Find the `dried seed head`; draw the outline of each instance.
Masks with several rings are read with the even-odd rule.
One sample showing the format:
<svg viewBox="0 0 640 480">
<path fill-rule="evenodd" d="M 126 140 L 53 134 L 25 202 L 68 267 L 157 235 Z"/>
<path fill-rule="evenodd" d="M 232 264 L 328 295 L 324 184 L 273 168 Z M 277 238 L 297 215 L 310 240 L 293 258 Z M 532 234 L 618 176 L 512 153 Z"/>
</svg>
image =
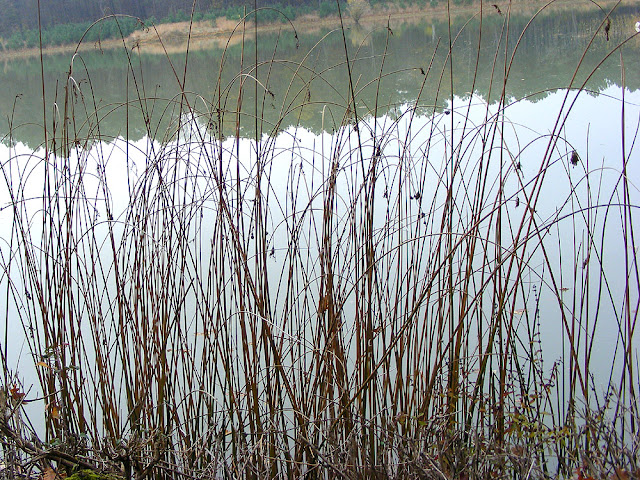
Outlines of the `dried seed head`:
<svg viewBox="0 0 640 480">
<path fill-rule="evenodd" d="M 571 155 L 570 160 L 570 162 L 572 166 L 576 166 L 579 163 L 580 159 L 580 158 L 576 151 L 574 150 Z"/>
</svg>

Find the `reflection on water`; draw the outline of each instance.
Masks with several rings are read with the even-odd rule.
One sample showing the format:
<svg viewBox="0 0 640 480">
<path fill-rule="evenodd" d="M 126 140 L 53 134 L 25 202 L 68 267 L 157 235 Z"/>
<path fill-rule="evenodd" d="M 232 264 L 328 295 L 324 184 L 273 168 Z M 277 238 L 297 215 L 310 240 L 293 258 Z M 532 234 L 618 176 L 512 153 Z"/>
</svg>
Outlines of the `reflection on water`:
<svg viewBox="0 0 640 480">
<path fill-rule="evenodd" d="M 362 190 L 372 159 L 380 158 L 380 170 L 370 207 L 376 213 L 371 224 L 378 275 L 384 275 L 388 296 L 404 299 L 399 311 L 411 310 L 410 297 L 421 292 L 426 280 L 448 275 L 439 263 L 438 242 L 447 227 L 456 235 L 468 234 L 472 212 L 481 220 L 476 229 L 477 238 L 491 238 L 497 226 L 492 216 L 497 203 L 503 211 L 499 249 L 486 246 L 471 259 L 466 280 L 476 284 L 468 293 L 452 296 L 451 303 L 460 310 L 465 295 L 471 293 L 482 308 L 466 320 L 468 332 L 483 330 L 482 324 L 495 308 L 495 298 L 485 293 L 487 268 L 504 268 L 505 257 L 523 263 L 501 280 L 516 287 L 505 314 L 515 321 L 515 334 L 539 343 L 548 367 L 564 358 L 559 367 L 569 378 L 574 359 L 567 355 L 569 333 L 577 340 L 579 358 L 586 356 L 599 393 L 607 386 L 613 363 L 614 377 L 622 375 L 623 351 L 640 346 L 637 338 L 625 331 L 626 299 L 632 307 L 638 303 L 638 291 L 625 292 L 625 255 L 629 254 L 620 219 L 622 162 L 633 157 L 632 142 L 640 113 L 639 92 L 626 92 L 625 102 L 627 145 L 621 143 L 622 90 L 612 85 L 596 97 L 560 90 L 535 101 L 516 101 L 505 107 L 498 146 L 483 165 L 486 118 L 499 118 L 501 110 L 474 96 L 443 104 L 444 112 L 411 118 L 411 108 L 403 106 L 394 118 L 387 115 L 363 121 L 357 131 L 351 124 L 332 134 L 290 127 L 275 139 L 265 138 L 260 147 L 269 153 L 257 163 L 255 143 L 248 139 L 228 139 L 221 145 L 207 134 L 205 123 L 185 121 L 182 147 L 145 138 L 129 144 L 122 140 L 97 146 L 69 170 L 79 177 L 82 166 L 84 191 L 97 193 L 93 232 L 106 238 L 113 218 L 117 244 L 137 232 L 146 192 L 162 195 L 162 182 L 175 168 L 178 178 L 190 179 L 182 194 L 164 207 L 177 223 L 191 226 L 180 234 L 198 246 L 201 258 L 215 258 L 213 226 L 224 197 L 233 217 L 244 211 L 248 224 L 239 232 L 251 265 L 266 252 L 269 323 L 288 350 L 312 345 L 320 327 L 313 310 L 300 318 L 299 302 L 322 306 L 322 246 L 316 230 L 324 215 L 322 204 L 333 164 L 337 165 L 334 235 L 338 246 L 361 216 Z M 342 244 L 335 258 L 341 302 L 339 309 L 345 332 L 357 332 L 362 309 L 353 286 L 359 282 L 358 254 Z M 186 350 L 199 357 L 215 339 L 207 339 L 200 293 L 186 292 L 179 309 L 185 330 L 181 350 L 174 346 L 166 355 Z M 41 202 L 28 199 L 40 197 L 42 149 L 34 154 L 20 144 L 11 153 L 22 173 L 23 195 L 26 218 L 38 218 Z M 265 170 L 265 244 L 253 240 L 258 225 L 250 218 L 256 203 L 256 168 Z M 412 331 L 428 330 L 439 315 L 441 296 L 437 291 L 425 299 Z M 230 303 L 224 310 L 226 327 L 237 336 L 245 314 L 225 286 L 216 298 Z M 394 304 L 378 304 L 376 332 L 397 332 L 403 321 Z M 447 214 L 448 190 L 444 188 L 453 155 L 457 160 L 455 215 L 450 227 L 441 226 Z M 153 257 L 164 258 L 172 232 L 151 227 L 147 232 Z M 463 352 L 469 369 L 478 368 L 478 345 L 486 341 L 486 331 L 476 340 L 472 334 Z M 345 342 L 346 371 L 358 371 L 358 343 L 349 337 Z M 295 267 L 304 280 L 283 286 L 287 270 L 293 267 L 292 250 L 299 256 Z M 2 211 L 2 237 L 9 240 L 13 212 L 8 207 Z M 470 197 L 470 188 L 482 177 L 488 179 L 480 200 Z M 193 279 L 203 279 L 202 266 L 193 265 L 179 273 Z M 560 139 L 549 135 L 556 118 L 566 118 Z M 640 163 L 628 162 L 626 176 L 640 179 Z M 464 265 L 468 250 L 462 249 L 451 259 L 457 266 Z M 229 192 L 222 194 L 210 168 L 222 171 L 221 182 Z M 30 235 L 36 243 L 41 235 L 39 221 L 33 221 Z M 626 202 L 639 205 L 640 194 L 634 186 Z M 106 293 L 114 287 L 107 277 L 95 286 Z M 21 302 L 0 305 L 17 317 Z M 362 160 L 351 145 L 357 134 L 362 145 Z M 20 349 L 9 351 L 8 363 L 19 362 Z M 19 338 L 22 326 L 12 323 L 8 334 Z M 234 272 L 231 268 L 220 284 L 230 287 Z M 374 146 L 373 131 L 384 140 L 382 148 Z M 109 331 L 105 341 L 116 343 L 116 331 Z M 6 184 L 2 191 L 3 207 L 9 201 Z M 114 262 L 107 249 L 101 263 Z M 384 350 L 383 335 L 372 346 Z M 210 158 L 220 158 L 220 166 L 206 162 Z M 126 288 L 134 289 L 134 270 Z M 232 353 L 243 346 L 239 343 L 230 343 Z M 450 152 L 448 145 L 460 145 L 458 153 Z M 11 258 L 7 244 L 3 246 L 4 258 Z M 108 187 L 109 197 L 104 197 L 101 181 Z M 29 371 L 22 357 L 21 375 Z M 144 282 L 156 281 L 146 271 Z M 3 157 L 9 155 L 6 146 L 0 146 Z M 247 372 L 238 371 L 240 385 Z M 293 362 L 287 368 L 306 369 Z M 17 288 L 26 280 L 15 277 Z M 620 343 L 632 339 L 631 347 Z"/>
<path fill-rule="evenodd" d="M 451 94 L 463 97 L 473 92 L 490 102 L 501 95 L 505 67 L 508 71 L 507 96 L 521 98 L 536 94 L 538 99 L 554 88 L 566 88 L 577 70 L 572 86 L 579 87 L 588 77 L 587 88 L 596 91 L 621 82 L 618 53 L 599 63 L 613 47 L 633 34 L 634 13 L 620 9 L 613 18 L 609 42 L 601 32 L 590 42 L 602 20 L 602 13 L 555 12 L 540 15 L 519 38 L 530 17 L 511 17 L 507 34 L 502 17 L 492 12 L 465 25 L 462 18 L 453 24 L 453 83 L 449 79 L 447 24 L 428 21 L 367 30 L 357 25 L 347 32 L 349 53 L 358 117 L 391 113 L 397 105 L 416 102 L 427 111 L 440 110 Z M 313 132 L 334 131 L 355 115 L 348 107 L 350 95 L 342 34 L 338 31 L 310 35 L 285 29 L 278 33 L 259 35 L 259 52 L 249 37 L 243 45 L 233 44 L 225 51 L 219 48 L 189 52 L 185 91 L 192 109 L 208 122 L 213 133 L 226 136 L 240 135 L 271 134 L 298 123 Z M 49 124 L 61 135 L 63 116 L 76 116 L 72 139 L 125 137 L 135 141 L 147 135 L 167 142 L 175 132 L 175 123 L 179 115 L 185 55 L 140 55 L 135 48 L 126 52 L 119 50 L 78 54 L 73 60 L 67 55 L 45 56 L 45 81 Z M 40 65 L 36 58 L 4 63 L 4 88 L 0 95 L 0 114 L 11 121 L 13 138 L 36 148 L 44 139 L 39 123 L 42 116 Z M 634 39 L 623 49 L 627 89 L 639 89 L 640 64 L 637 53 L 638 42 Z M 64 88 L 72 90 L 76 104 L 63 105 Z M 0 126 L 1 135 L 7 135 L 7 123 Z M 579 68 L 580 59 L 586 47 L 590 46 Z M 257 54 L 259 67 L 252 67 Z M 239 105 L 243 115 L 235 115 Z M 71 79 L 66 80 L 72 63 Z M 512 56 L 517 41 L 517 54 Z"/>
</svg>

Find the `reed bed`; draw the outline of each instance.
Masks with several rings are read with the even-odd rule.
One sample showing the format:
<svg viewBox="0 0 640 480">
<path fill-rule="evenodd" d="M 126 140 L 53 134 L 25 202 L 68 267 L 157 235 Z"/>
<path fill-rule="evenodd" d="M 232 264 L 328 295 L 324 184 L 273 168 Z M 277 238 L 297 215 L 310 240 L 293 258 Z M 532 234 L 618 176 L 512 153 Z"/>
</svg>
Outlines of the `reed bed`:
<svg viewBox="0 0 640 480">
<path fill-rule="evenodd" d="M 6 139 L 11 154 L 1 163 L 12 226 L 2 248 L 2 287 L 6 294 L 0 427 L 6 477 L 34 477 L 40 472 L 86 469 L 111 472 L 125 478 L 569 478 L 628 478 L 638 472 L 638 343 L 634 336 L 640 287 L 636 251 L 637 191 L 626 172 L 636 136 L 612 138 L 622 152 L 613 189 L 601 188 L 602 169 L 588 164 L 588 152 L 578 152 L 563 135 L 575 99 L 586 94 L 585 84 L 569 78 L 560 110 L 550 113 L 550 131 L 524 135 L 509 119 L 509 111 L 520 102 L 504 93 L 521 32 L 510 32 L 510 11 L 504 10 L 492 98 L 458 97 L 453 90 L 455 59 L 436 66 L 425 59 L 418 82 L 438 81 L 438 97 L 395 106 L 384 103 L 383 81 L 417 71 L 386 72 L 382 52 L 377 80 L 364 86 L 351 73 L 359 53 L 349 46 L 343 28 L 329 34 L 343 37 L 346 57 L 336 67 L 350 83 L 332 99 L 313 99 L 313 82 L 323 82 L 328 72 L 278 58 L 277 46 L 270 61 L 258 61 L 257 49 L 244 48 L 238 65 L 222 60 L 220 68 L 239 68 L 231 84 L 217 83 L 211 99 L 187 91 L 162 103 L 150 96 L 138 69 L 135 48 L 127 50 L 137 96 L 120 105 L 101 106 L 91 92 L 91 82 L 77 83 L 82 57 L 76 57 L 54 106 L 43 105 L 44 142 L 38 151 L 25 153 L 13 140 L 15 125 Z M 116 109 L 145 117 L 149 137 L 138 143 L 102 135 L 100 119 Z M 322 114 L 327 133 L 319 136 L 264 120 L 267 108 L 279 109 L 280 117 Z M 274 69 L 290 69 L 292 82 L 285 98 L 274 98 L 269 79 Z M 543 331 L 549 321 L 558 326 L 558 355 L 547 354 Z M 616 328 L 606 366 L 597 354 L 602 334 Z M 452 53 L 457 37 L 450 30 L 436 47 Z M 377 88 L 376 104 L 361 104 L 363 90 Z M 542 216 L 550 191 L 558 208 L 552 215 Z M 154 132 L 157 104 L 168 129 Z M 187 67 L 174 67 L 177 84 L 185 86 Z M 16 361 L 15 338 L 25 337 L 26 350 Z M 602 12 L 602 23 L 591 42 L 602 36 L 611 12 Z M 615 251 L 625 266 L 614 269 L 606 254 Z M 485 5 L 474 21 L 498 14 Z M 254 139 L 239 137 L 240 127 L 253 129 Z M 561 176 L 567 190 L 547 187 Z M 25 382 L 26 371 L 33 371 L 36 388 Z M 298 38 L 292 25 L 281 36 Z M 617 56 L 626 39 L 609 50 Z M 625 98 L 618 103 L 624 119 Z"/>
</svg>

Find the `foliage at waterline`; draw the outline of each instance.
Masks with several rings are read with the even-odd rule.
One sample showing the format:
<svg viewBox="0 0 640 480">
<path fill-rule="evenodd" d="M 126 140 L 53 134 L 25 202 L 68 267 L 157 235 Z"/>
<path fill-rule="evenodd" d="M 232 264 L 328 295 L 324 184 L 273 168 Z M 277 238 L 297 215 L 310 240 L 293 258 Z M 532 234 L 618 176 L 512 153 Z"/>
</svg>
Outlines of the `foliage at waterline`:
<svg viewBox="0 0 640 480">
<path fill-rule="evenodd" d="M 258 62 L 270 62 L 277 45 L 277 59 L 270 73 L 270 89 L 276 100 L 259 113 L 265 121 L 282 129 L 296 124 L 320 134 L 325 100 L 338 94 L 340 101 L 327 105 L 325 113 L 335 120 L 323 123 L 328 132 L 337 129 L 346 109 L 346 92 L 333 86 L 343 84 L 344 66 L 334 60 L 345 53 L 341 37 L 328 29 L 313 35 L 298 31 L 298 37 L 273 33 L 260 35 L 257 53 L 250 38 L 243 44 L 190 51 L 185 89 L 193 102 L 199 95 L 209 99 L 216 95 L 220 62 L 225 60 L 220 82 L 231 85 L 227 96 L 237 99 L 240 83 L 233 81 L 244 57 L 258 55 Z M 625 40 L 624 32 L 636 22 L 632 9 L 620 8 L 611 14 L 612 26 L 609 43 L 602 31 L 590 42 L 599 25 L 593 22 L 593 13 L 542 12 L 536 19 L 535 28 L 525 29 L 530 17 L 512 14 L 510 18 L 511 47 L 524 31 L 504 91 L 508 98 L 528 98 L 535 102 L 550 94 L 553 88 L 563 88 L 580 63 L 576 81 L 582 83 L 588 77 L 587 90 L 600 92 L 612 85 L 622 86 L 617 58 L 611 58 L 599 65 L 613 43 Z M 154 80 L 146 82 L 147 109 L 153 113 L 148 118 L 139 110 L 126 107 L 127 98 L 135 98 L 140 95 L 127 63 L 127 53 L 124 49 L 99 52 L 82 52 L 75 57 L 73 79 L 80 84 L 90 81 L 97 101 L 101 135 L 107 140 L 120 136 L 137 141 L 146 135 L 163 137 L 171 118 L 163 113 L 182 92 L 171 67 L 184 69 L 184 54 L 148 55 L 131 48 L 135 61 L 133 75 Z M 385 73 L 407 69 L 403 75 L 384 75 L 379 84 L 384 97 L 378 110 L 380 116 L 405 103 L 412 102 L 420 94 L 424 104 L 432 105 L 442 83 L 449 81 L 446 68 L 442 79 L 432 75 L 422 89 L 420 69 L 428 66 L 433 55 L 432 68 L 442 71 L 449 54 L 442 48 L 435 50 L 440 36 L 448 31 L 448 22 L 422 21 L 416 24 L 392 26 L 393 36 L 384 61 Z M 494 81 L 495 72 L 504 70 L 504 58 L 498 58 L 494 68 L 495 52 L 501 41 L 502 17 L 495 13 L 482 21 L 482 41 L 478 44 L 481 27 L 477 23 L 466 25 L 468 18 L 454 18 L 451 23 L 451 32 L 454 37 L 453 56 L 463 73 L 453 76 L 453 94 L 465 97 L 472 92 L 490 103 L 502 94 L 502 81 Z M 7 86 L 0 94 L 0 116 L 22 127 L 14 131 L 12 138 L 35 149 L 42 143 L 41 125 L 32 121 L 42 116 L 40 60 L 33 58 L 9 62 L 3 71 Z M 381 53 L 386 45 L 386 28 L 370 31 L 354 28 L 346 32 L 353 75 L 358 78 L 359 115 L 365 115 L 378 94 L 376 78 L 381 66 Z M 46 56 L 44 64 L 46 102 L 53 102 L 69 68 L 69 55 Z M 255 137 L 255 122 L 250 121 L 254 104 L 250 92 L 244 92 L 243 110 L 248 114 L 240 118 L 240 136 Z M 625 85 L 632 90 L 640 88 L 640 64 L 626 61 Z M 303 64 L 290 90 L 291 72 L 283 59 Z M 235 118 L 229 118 L 223 129 L 224 135 L 231 136 L 236 132 Z M 284 119 L 275 104 L 292 103 Z M 311 99 L 294 93 L 309 84 Z M 633 42 L 623 48 L 624 55 L 632 55 L 636 46 Z M 0 137 L 8 139 L 6 125 L 0 125 Z M 467 73 L 467 65 L 478 63 L 477 71 Z M 292 107 L 307 103 L 300 115 Z M 328 34 L 320 48 L 314 48 L 319 39 Z M 51 128 L 54 116 L 47 115 L 47 128 Z M 444 108 L 445 99 L 441 96 L 438 112 Z M 590 44 L 583 60 L 578 55 Z M 322 71 L 322 77 L 314 76 L 314 71 Z M 128 89 L 122 81 L 129 76 Z"/>
<path fill-rule="evenodd" d="M 117 5 L 112 2 L 108 8 L 100 7 L 99 2 L 79 1 L 77 6 L 68 5 L 64 9 L 56 2 L 43 1 L 38 15 L 37 4 L 21 5 L 12 5 L 13 0 L 2 0 L 6 5 L 0 4 L 4 14 L 0 19 L 0 51 L 38 47 L 41 39 L 43 46 L 72 45 L 83 39 L 88 42 L 98 42 L 114 38 L 126 37 L 137 29 L 149 28 L 163 23 L 208 21 L 214 23 L 220 18 L 238 20 L 255 8 L 254 2 L 227 2 L 217 1 L 206 4 L 202 2 L 150 2 L 149 6 L 138 2 L 127 2 Z M 337 1 L 329 0 L 304 2 L 268 1 L 257 2 L 259 8 L 254 17 L 260 22 L 287 22 L 303 15 L 316 14 L 321 18 L 338 14 Z M 424 0 L 420 2 L 372 1 L 381 12 L 386 8 L 408 8 L 417 4 L 424 8 L 429 7 Z M 349 9 L 349 2 L 344 2 L 345 9 L 358 18 L 371 9 L 369 3 L 364 0 L 358 0 L 358 10 Z M 120 23 L 104 17 L 105 15 L 121 17 Z M 41 28 L 37 28 L 39 16 L 42 22 Z M 439 2 L 433 1 L 428 5 L 434 7 Z M 471 3 L 467 0 L 455 4 Z"/>
</svg>

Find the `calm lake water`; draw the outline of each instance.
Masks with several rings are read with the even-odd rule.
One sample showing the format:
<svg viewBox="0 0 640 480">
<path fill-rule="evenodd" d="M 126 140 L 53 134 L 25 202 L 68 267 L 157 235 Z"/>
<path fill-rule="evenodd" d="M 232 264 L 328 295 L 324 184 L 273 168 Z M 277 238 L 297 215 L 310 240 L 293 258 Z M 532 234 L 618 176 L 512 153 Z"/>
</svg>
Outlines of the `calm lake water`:
<svg viewBox="0 0 640 480">
<path fill-rule="evenodd" d="M 513 224 L 523 217 L 544 157 L 548 160 L 544 187 L 537 188 L 535 214 L 540 246 L 521 257 L 528 265 L 531 289 L 514 304 L 517 315 L 538 317 L 549 366 L 564 353 L 568 324 L 583 334 L 582 353 L 590 355 L 594 373 L 603 365 L 597 385 L 607 385 L 613 360 L 621 357 L 620 337 L 638 347 L 638 338 L 626 331 L 620 319 L 636 320 L 639 297 L 636 283 L 627 295 L 624 288 L 634 271 L 637 248 L 623 240 L 620 204 L 629 203 L 635 221 L 640 197 L 635 181 L 640 177 L 640 155 L 636 144 L 640 115 L 640 42 L 637 36 L 607 57 L 614 47 L 634 34 L 635 9 L 617 12 L 607 40 L 603 31 L 593 37 L 604 16 L 600 13 L 559 12 L 541 16 L 519 37 L 530 18 L 512 17 L 508 36 L 503 29 L 504 18 L 492 11 L 483 20 L 481 37 L 479 21 L 454 20 L 451 70 L 448 63 L 448 24 L 423 19 L 368 31 L 353 27 L 346 34 L 352 81 L 350 85 L 341 31 L 309 35 L 284 27 L 279 34 L 261 34 L 257 48 L 250 38 L 243 47 L 235 42 L 227 49 L 196 50 L 189 53 L 184 94 L 195 115 L 186 119 L 179 82 L 185 69 L 185 55 L 160 56 L 117 50 L 45 57 L 47 122 L 58 137 L 64 117 L 64 88 L 72 90 L 76 122 L 69 122 L 69 140 L 96 149 L 105 162 L 115 218 L 128 208 L 132 190 L 125 179 L 140 179 L 150 152 L 170 149 L 177 138 L 220 139 L 229 171 L 234 158 L 242 158 L 244 173 L 227 180 L 251 183 L 257 138 L 270 149 L 271 204 L 268 221 L 271 270 L 276 280 L 284 269 L 291 230 L 287 228 L 288 181 L 307 168 L 306 192 L 297 191 L 299 205 L 318 198 L 315 188 L 328 174 L 328 163 L 341 140 L 360 134 L 366 160 L 376 155 L 372 132 L 385 132 L 380 154 L 395 159 L 411 138 L 407 158 L 447 159 L 452 145 L 460 145 L 467 170 L 462 185 L 479 175 L 475 161 L 484 147 L 476 137 L 487 117 L 502 118 L 500 133 L 504 163 L 488 168 L 486 176 L 503 179 L 500 197 L 514 217 L 504 220 L 503 247 L 508 251 L 517 241 Z M 36 171 L 43 145 L 40 64 L 38 59 L 5 62 L 0 97 L 0 116 L 11 121 L 0 124 L 0 152 L 6 177 L 34 168 L 23 197 L 38 197 L 40 181 Z M 446 201 L 431 178 L 444 178 L 447 169 L 436 161 L 414 163 L 405 172 L 390 159 L 374 204 L 380 213 L 373 227 L 383 230 L 388 219 L 389 198 L 400 198 L 407 205 L 396 228 L 401 243 L 427 237 L 432 231 L 422 223 L 425 211 L 439 212 Z M 335 207 L 338 214 L 346 212 L 359 178 L 343 161 L 336 180 L 345 204 Z M 0 187 L 2 233 L 5 259 L 9 259 L 11 212 L 8 185 Z M 9 351 L 9 363 L 30 362 L 22 348 Z M 621 180 L 624 163 L 633 188 L 622 199 Z M 588 265 L 595 273 L 607 270 L 606 284 L 589 282 Z M 14 315 L 21 306 L 3 297 L 0 309 Z M 281 309 L 282 293 L 273 281 L 274 313 Z M 7 331 L 18 338 L 23 327 L 8 322 Z M 349 296 L 344 298 L 345 318 L 355 306 Z M 348 109 L 351 88 L 355 92 L 356 113 Z M 461 198 L 459 217 L 462 225 L 467 205 Z M 36 201 L 30 210 L 36 219 L 41 205 Z M 501 189 L 489 185 L 486 200 Z M 563 324 L 557 312 L 564 310 L 569 319 Z M 37 239 L 39 225 L 34 221 L 31 235 Z M 187 317 L 197 308 L 186 301 Z M 9 173 L 8 157 L 19 166 Z M 99 176 L 99 170 L 88 162 L 88 171 Z M 589 237 L 595 231 L 603 233 L 599 240 Z M 309 245 L 310 258 L 320 253 Z M 594 305 L 583 301 L 589 291 Z M 504 88 L 506 102 L 497 103 Z M 415 266 L 426 275 L 428 265 Z M 549 273 L 543 265 L 558 266 Z M 433 145 L 433 131 L 441 134 Z"/>
<path fill-rule="evenodd" d="M 620 62 L 624 58 L 626 88 L 633 92 L 640 87 L 640 68 L 637 56 L 638 38 L 630 40 L 625 48 L 601 62 L 617 44 L 635 33 L 636 9 L 628 8 L 614 15 L 608 42 L 602 30 L 595 39 L 591 38 L 602 22 L 603 12 L 584 13 L 556 12 L 538 17 L 520 38 L 530 18 L 514 16 L 510 20 L 509 32 L 503 31 L 503 18 L 492 11 L 484 15 L 479 53 L 480 22 L 457 17 L 453 23 L 453 82 L 446 61 L 448 57 L 448 24 L 426 18 L 395 26 L 389 31 L 383 26 L 373 29 L 352 27 L 346 32 L 359 118 L 376 113 L 380 116 L 401 105 L 415 102 L 424 107 L 423 113 L 442 110 L 452 93 L 463 98 L 472 93 L 492 104 L 502 93 L 504 72 L 508 68 L 507 97 L 518 99 L 530 97 L 535 104 L 557 88 L 579 87 L 587 80 L 586 88 L 594 93 L 613 85 L 622 85 Z M 260 34 L 258 53 L 249 34 L 243 47 L 237 39 L 227 48 L 190 51 L 184 90 L 193 108 L 206 119 L 219 107 L 230 112 L 237 110 L 239 87 L 243 85 L 241 136 L 255 136 L 255 109 L 260 113 L 259 134 L 269 134 L 292 125 L 300 125 L 315 133 L 335 130 L 340 124 L 350 95 L 342 34 L 338 29 L 311 35 L 283 26 L 281 33 Z M 76 125 L 78 136 L 138 140 L 148 135 L 167 141 L 178 110 L 185 59 L 184 53 L 169 56 L 141 54 L 135 49 L 83 52 L 73 59 L 68 55 L 45 56 L 44 68 L 48 121 L 63 115 L 62 97 L 71 65 L 72 73 L 68 86 L 84 96 L 77 99 L 76 112 L 86 109 L 100 118 L 100 132 L 92 131 L 90 126 Z M 12 120 L 13 139 L 35 148 L 42 143 L 42 87 L 38 57 L 4 62 L 0 109 L 1 118 Z M 224 119 L 224 135 L 236 135 L 236 116 L 230 113 Z M 9 134 L 6 120 L 0 127 L 1 136 Z M 259 68 L 253 68 L 257 54 Z M 425 84 L 422 72 L 429 72 Z M 517 41 L 517 54 L 512 56 Z"/>
</svg>

